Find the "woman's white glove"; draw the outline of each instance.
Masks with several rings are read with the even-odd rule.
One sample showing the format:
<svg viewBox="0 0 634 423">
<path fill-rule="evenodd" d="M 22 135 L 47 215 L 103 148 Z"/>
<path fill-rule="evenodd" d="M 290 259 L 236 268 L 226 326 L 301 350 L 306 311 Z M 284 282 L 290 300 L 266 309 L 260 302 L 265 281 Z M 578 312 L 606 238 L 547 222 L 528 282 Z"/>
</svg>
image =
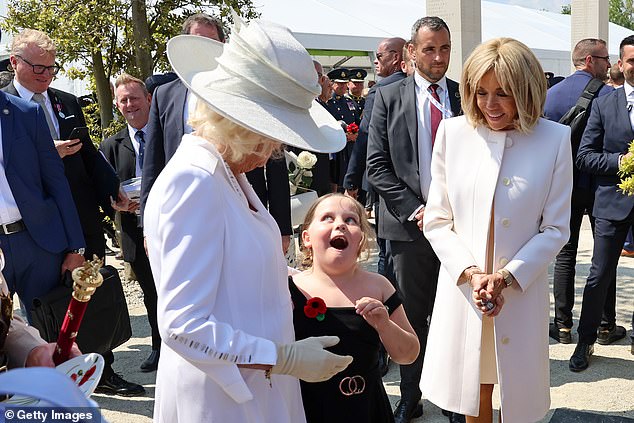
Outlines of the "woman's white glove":
<svg viewBox="0 0 634 423">
<path fill-rule="evenodd" d="M 336 355 L 324 349 L 333 346 L 339 343 L 339 338 L 335 336 L 322 336 L 320 337 L 311 337 L 289 344 L 277 344 L 277 363 L 271 368 L 271 373 L 290 375 L 298 378 L 307 382 L 319 382 L 327 380 L 347 367 L 353 361 L 353 357 Z"/>
</svg>

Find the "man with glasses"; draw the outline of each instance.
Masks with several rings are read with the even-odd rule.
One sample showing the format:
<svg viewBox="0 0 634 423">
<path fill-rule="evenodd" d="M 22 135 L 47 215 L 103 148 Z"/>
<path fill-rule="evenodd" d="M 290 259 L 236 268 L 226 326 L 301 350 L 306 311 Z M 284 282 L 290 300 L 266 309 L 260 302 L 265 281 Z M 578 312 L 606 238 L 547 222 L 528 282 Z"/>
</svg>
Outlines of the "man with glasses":
<svg viewBox="0 0 634 423">
<path fill-rule="evenodd" d="M 39 104 L 43 110 L 50 136 L 54 141 L 57 152 L 62 159 L 66 176 L 78 214 L 85 241 L 85 247 L 66 251 L 81 265 L 85 259 L 92 259 L 94 255 L 105 259 L 105 241 L 101 221 L 100 207 L 109 215 L 114 215 L 110 201 L 117 200 L 115 208 L 126 211 L 128 204 L 119 189 L 119 180 L 114 170 L 97 150 L 87 134 L 79 138 L 71 137 L 74 128 L 86 127 L 86 122 L 77 98 L 74 95 L 49 87 L 60 68 L 55 61 L 56 48 L 52 40 L 43 32 L 31 29 L 25 29 L 14 37 L 11 48 L 10 63 L 15 73 L 14 81 L 2 90 L 30 102 Z M 99 386 L 100 390 L 106 393 L 130 396 L 145 393 L 144 388 L 140 385 L 125 381 L 114 372 L 111 366 L 114 360 L 112 351 L 103 353 L 106 363 Z M 25 300 L 27 315 L 30 311 L 31 304 Z"/>
<path fill-rule="evenodd" d="M 555 318 L 549 329 L 550 337 L 561 343 L 568 344 L 572 342 L 571 328 L 573 324 L 572 313 L 574 302 L 576 258 L 581 225 L 584 213 L 588 215 L 594 230 L 594 219 L 592 215 L 594 193 L 590 175 L 575 168 L 573 174 L 573 189 L 571 203 L 570 238 L 556 258 L 554 269 L 553 290 L 555 306 Z M 545 105 L 545 115 L 549 120 L 558 121 L 574 106 L 588 84 L 594 78 L 605 81 L 610 64 L 606 42 L 600 39 L 588 38 L 579 41 L 573 49 L 572 56 L 576 71 L 559 83 L 548 89 Z M 607 331 L 601 339 L 610 343 L 626 334 L 624 328 L 615 326 L 616 288 L 616 276 L 611 283 L 603 309 L 602 329 Z M 595 97 L 604 95 L 613 91 L 612 87 L 605 85 L 598 92 Z M 574 155 L 578 149 L 580 139 L 572 140 Z"/>
</svg>

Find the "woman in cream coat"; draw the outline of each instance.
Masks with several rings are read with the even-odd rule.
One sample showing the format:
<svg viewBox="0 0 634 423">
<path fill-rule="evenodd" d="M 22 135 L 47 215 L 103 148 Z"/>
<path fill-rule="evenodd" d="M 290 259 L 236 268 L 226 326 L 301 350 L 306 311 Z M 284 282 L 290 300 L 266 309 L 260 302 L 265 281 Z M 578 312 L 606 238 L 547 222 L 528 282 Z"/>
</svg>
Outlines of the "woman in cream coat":
<svg viewBox="0 0 634 423">
<path fill-rule="evenodd" d="M 168 56 L 173 68 L 197 99 L 197 105 L 189 121 L 195 132 L 184 136 L 178 150 L 157 179 L 148 197 L 144 219 L 149 258 L 158 292 L 158 320 L 162 343 L 156 386 L 154 420 L 158 422 L 297 423 L 305 422 L 298 380 L 323 381 L 342 370 L 352 361 L 352 357 L 340 357 L 323 349 L 338 343 L 337 337 L 320 337 L 294 342 L 291 302 L 279 229 L 243 174 L 263 164 L 283 143 L 320 152 L 334 152 L 344 147 L 345 136 L 335 120 L 313 100 L 320 91 L 312 59 L 286 28 L 259 21 L 244 24 L 234 15 L 235 26 L 228 45 L 198 36 L 179 36 L 168 43 Z"/>
<path fill-rule="evenodd" d="M 467 422 L 492 422 L 492 385 L 500 384 L 502 421 L 515 423 L 539 421 L 550 406 L 548 346 L 549 287 L 547 279 L 548 265 L 567 240 L 572 179 L 572 163 L 569 127 L 541 119 L 546 91 L 546 81 L 540 64 L 528 47 L 515 40 L 500 37 L 477 47 L 466 62 L 460 87 L 465 116 L 444 120 L 439 127 L 432 158 L 432 182 L 424 217 L 424 232 L 442 263 L 421 380 L 422 394 L 442 408 L 467 415 Z"/>
</svg>

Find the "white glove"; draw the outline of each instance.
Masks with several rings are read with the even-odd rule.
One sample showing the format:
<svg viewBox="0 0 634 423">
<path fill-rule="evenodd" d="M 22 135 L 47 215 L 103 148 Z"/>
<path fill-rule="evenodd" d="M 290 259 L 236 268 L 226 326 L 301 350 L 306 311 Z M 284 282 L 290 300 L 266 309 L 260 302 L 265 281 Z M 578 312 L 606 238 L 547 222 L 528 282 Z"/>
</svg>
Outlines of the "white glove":
<svg viewBox="0 0 634 423">
<path fill-rule="evenodd" d="M 277 363 L 272 368 L 270 373 L 290 375 L 308 382 L 319 382 L 327 380 L 347 367 L 353 361 L 353 357 L 337 355 L 325 350 L 324 348 L 333 346 L 339 343 L 339 338 L 335 336 L 323 336 L 319 337 L 311 337 L 289 344 L 281 344 L 277 345 Z"/>
</svg>

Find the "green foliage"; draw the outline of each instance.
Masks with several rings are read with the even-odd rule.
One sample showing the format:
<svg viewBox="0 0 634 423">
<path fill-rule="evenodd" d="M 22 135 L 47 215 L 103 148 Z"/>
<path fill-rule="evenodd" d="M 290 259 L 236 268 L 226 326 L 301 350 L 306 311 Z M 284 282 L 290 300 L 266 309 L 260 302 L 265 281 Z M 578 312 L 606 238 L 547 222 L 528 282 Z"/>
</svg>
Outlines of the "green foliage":
<svg viewBox="0 0 634 423">
<path fill-rule="evenodd" d="M 619 168 L 619 174 L 621 181 L 618 186 L 625 194 L 630 195 L 634 195 L 634 141 L 632 141 L 629 146 L 628 152 L 631 155 L 624 155 L 621 160 Z"/>
<path fill-rule="evenodd" d="M 610 0 L 609 8 L 609 12 L 610 22 L 614 23 L 627 28 L 634 31 L 634 15 L 633 0 Z"/>
<path fill-rule="evenodd" d="M 133 34 L 133 23 L 131 13 L 131 2 L 123 0 L 94 0 L 70 1 L 48 0 L 8 0 L 6 17 L 0 25 L 4 31 L 15 33 L 24 28 L 32 28 L 44 31 L 52 38 L 57 47 L 57 61 L 65 66 L 64 73 L 70 79 L 90 77 L 93 87 L 96 81 L 106 81 L 124 71 L 139 77 L 140 73 L 136 66 L 134 46 L 139 45 Z M 253 7 L 252 0 L 155 0 L 146 2 L 148 23 L 151 41 L 148 45 L 142 44 L 143 48 L 151 53 L 154 68 L 162 72 L 170 69 L 165 54 L 165 47 L 168 39 L 178 34 L 186 17 L 201 11 L 219 16 L 227 28 L 231 20 L 231 10 L 235 10 L 246 19 L 256 18 L 258 14 Z M 108 100 L 112 97 L 102 89 L 99 98 Z M 95 57 L 100 58 L 103 63 L 103 69 L 95 61 Z M 109 103 L 103 107 L 112 107 Z"/>
<path fill-rule="evenodd" d="M 571 5 L 569 4 L 565 5 L 562 5 L 561 14 L 570 15 L 571 13 Z"/>
</svg>

